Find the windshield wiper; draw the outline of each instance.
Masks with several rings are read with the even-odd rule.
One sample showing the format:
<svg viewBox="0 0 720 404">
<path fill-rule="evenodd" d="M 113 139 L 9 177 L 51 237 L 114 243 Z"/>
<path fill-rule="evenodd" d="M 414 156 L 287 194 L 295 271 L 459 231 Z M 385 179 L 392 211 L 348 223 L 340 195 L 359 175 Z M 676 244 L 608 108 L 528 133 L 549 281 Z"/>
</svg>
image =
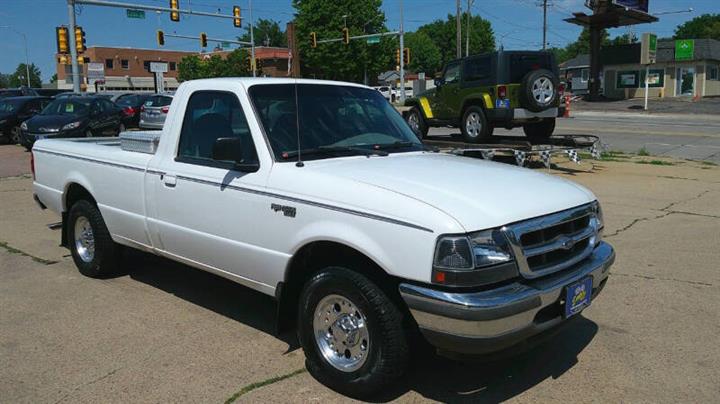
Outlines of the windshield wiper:
<svg viewBox="0 0 720 404">
<path fill-rule="evenodd" d="M 299 150 L 285 151 L 282 154 L 283 159 L 287 160 L 298 156 L 311 155 L 335 155 L 339 153 L 351 153 L 364 155 L 368 157 L 372 155 L 383 156 L 389 155 L 386 151 L 349 146 L 318 146 L 320 147 Z"/>
<path fill-rule="evenodd" d="M 425 151 L 437 152 L 439 149 L 433 146 L 430 146 L 409 141 L 397 141 L 393 143 L 383 144 L 379 144 L 375 146 L 380 150 L 384 150 L 402 148 L 406 147 L 419 146 Z"/>
</svg>

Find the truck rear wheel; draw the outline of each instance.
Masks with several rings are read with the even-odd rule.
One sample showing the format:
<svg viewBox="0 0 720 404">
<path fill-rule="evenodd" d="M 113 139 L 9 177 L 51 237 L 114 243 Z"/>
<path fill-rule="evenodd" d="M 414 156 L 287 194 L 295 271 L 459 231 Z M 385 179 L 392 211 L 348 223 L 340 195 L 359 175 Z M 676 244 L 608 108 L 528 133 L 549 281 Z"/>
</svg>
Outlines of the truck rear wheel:
<svg viewBox="0 0 720 404">
<path fill-rule="evenodd" d="M 298 337 L 306 356 L 306 366 L 313 377 L 334 390 L 356 397 L 367 397 L 398 379 L 405 371 L 408 360 L 408 346 L 404 330 L 402 313 L 391 299 L 376 285 L 363 275 L 343 267 L 327 267 L 314 275 L 305 285 L 301 294 L 298 312 Z"/>
<path fill-rule="evenodd" d="M 407 123 L 416 135 L 420 140 L 424 139 L 427 135 L 429 129 L 425 121 L 419 108 L 414 106 L 408 113 L 406 119 Z"/>
<path fill-rule="evenodd" d="M 480 106 L 471 106 L 466 109 L 461 122 L 461 132 L 466 143 L 480 143 L 488 141 L 492 134 L 492 129 L 489 125 L 483 110 Z"/>
<path fill-rule="evenodd" d="M 74 261 L 79 271 L 86 276 L 96 278 L 101 278 L 115 272 L 120 259 L 120 247 L 114 243 L 98 208 L 91 202 L 84 200 L 79 200 L 73 204 L 69 212 L 66 227 L 68 244 Z"/>
<path fill-rule="evenodd" d="M 555 128 L 556 118 L 549 118 L 536 123 L 526 124 L 523 126 L 523 130 L 527 137 L 532 141 L 541 141 L 549 139 L 552 135 Z"/>
</svg>

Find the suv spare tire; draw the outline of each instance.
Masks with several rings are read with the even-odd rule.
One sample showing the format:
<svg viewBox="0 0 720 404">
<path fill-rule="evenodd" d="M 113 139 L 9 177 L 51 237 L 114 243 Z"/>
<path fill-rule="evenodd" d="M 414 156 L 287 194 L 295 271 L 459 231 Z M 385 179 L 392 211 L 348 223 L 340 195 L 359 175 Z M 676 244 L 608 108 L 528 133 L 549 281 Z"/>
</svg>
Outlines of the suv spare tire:
<svg viewBox="0 0 720 404">
<path fill-rule="evenodd" d="M 521 105 L 527 109 L 534 112 L 540 112 L 556 105 L 558 97 L 557 87 L 559 83 L 557 76 L 550 71 L 545 69 L 534 70 L 526 74 L 523 78 L 520 91 L 520 97 Z"/>
</svg>

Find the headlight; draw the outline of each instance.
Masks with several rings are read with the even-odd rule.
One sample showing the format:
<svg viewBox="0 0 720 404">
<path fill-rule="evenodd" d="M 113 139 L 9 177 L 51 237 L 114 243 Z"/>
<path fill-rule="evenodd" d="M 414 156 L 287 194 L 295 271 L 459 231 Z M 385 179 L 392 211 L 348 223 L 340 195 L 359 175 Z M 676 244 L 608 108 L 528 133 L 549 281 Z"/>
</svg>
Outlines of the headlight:
<svg viewBox="0 0 720 404">
<path fill-rule="evenodd" d="M 517 269 L 505 235 L 497 228 L 465 235 L 443 236 L 437 241 L 434 260 L 432 281 L 435 283 L 454 286 L 475 286 L 497 282 L 517 276 Z"/>
<path fill-rule="evenodd" d="M 595 201 L 593 205 L 594 216 L 590 220 L 590 225 L 594 227 L 597 235 L 595 238 L 594 236 L 592 240 L 596 245 L 601 241 L 603 233 L 604 227 L 604 219 L 602 209 L 599 202 Z"/>
<path fill-rule="evenodd" d="M 26 122 L 22 122 L 20 126 L 21 130 L 27 131 L 26 130 L 28 129 L 27 124 Z"/>
<path fill-rule="evenodd" d="M 62 127 L 62 130 L 69 130 L 78 128 L 81 124 L 81 122 L 80 121 L 76 121 L 65 125 Z"/>
</svg>

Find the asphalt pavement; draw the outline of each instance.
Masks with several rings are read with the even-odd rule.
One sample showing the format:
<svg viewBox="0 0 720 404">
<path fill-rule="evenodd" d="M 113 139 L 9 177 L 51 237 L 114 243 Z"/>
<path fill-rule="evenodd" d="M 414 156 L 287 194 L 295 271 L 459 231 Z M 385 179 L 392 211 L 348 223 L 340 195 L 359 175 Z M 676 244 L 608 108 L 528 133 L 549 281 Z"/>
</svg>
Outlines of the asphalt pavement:
<svg viewBox="0 0 720 404">
<path fill-rule="evenodd" d="M 720 118 L 706 115 L 648 115 L 640 113 L 613 113 L 584 111 L 575 113 L 568 119 L 558 119 L 555 133 L 559 135 L 596 135 L 612 150 L 628 153 L 637 153 L 642 149 L 652 155 L 665 156 L 674 158 L 706 161 L 720 164 Z M 431 128 L 429 135 L 435 137 L 443 137 L 459 133 L 459 129 L 449 128 Z M 521 127 L 510 130 L 497 128 L 494 133 L 501 136 L 524 136 Z"/>
<path fill-rule="evenodd" d="M 123 273 L 100 281 L 80 276 L 66 250 L 58 247 L 59 231 L 51 226 L 59 218 L 32 203 L 27 152 L 14 146 L 0 146 L 0 203 L 0 402 L 16 403 L 211 402 L 342 402 L 351 400 L 324 387 L 304 372 L 303 353 L 292 336 L 274 335 L 275 305 L 271 298 L 214 275 L 142 253 L 127 254 L 123 262 Z M 628 157 L 623 162 L 603 161 L 577 165 L 558 158 L 549 173 L 586 185 L 599 196 L 605 211 L 605 238 L 616 247 L 617 260 L 602 296 L 550 341 L 526 353 L 488 361 L 456 362 L 425 353 L 415 353 L 409 375 L 374 400 L 409 402 L 511 401 L 518 402 L 716 402 L 720 377 L 720 278 L 720 166 L 662 158 L 664 165 L 640 164 L 652 158 Z"/>
</svg>

